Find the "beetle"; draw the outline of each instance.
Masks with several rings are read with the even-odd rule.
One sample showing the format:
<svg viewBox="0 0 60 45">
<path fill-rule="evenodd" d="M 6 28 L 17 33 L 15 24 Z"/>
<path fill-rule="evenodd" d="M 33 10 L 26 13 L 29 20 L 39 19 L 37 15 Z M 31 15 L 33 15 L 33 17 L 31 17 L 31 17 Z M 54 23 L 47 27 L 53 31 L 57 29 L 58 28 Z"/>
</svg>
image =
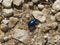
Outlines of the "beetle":
<svg viewBox="0 0 60 45">
<path fill-rule="evenodd" d="M 36 19 L 35 18 L 31 19 L 28 23 L 28 26 L 34 26 L 36 23 Z"/>
</svg>

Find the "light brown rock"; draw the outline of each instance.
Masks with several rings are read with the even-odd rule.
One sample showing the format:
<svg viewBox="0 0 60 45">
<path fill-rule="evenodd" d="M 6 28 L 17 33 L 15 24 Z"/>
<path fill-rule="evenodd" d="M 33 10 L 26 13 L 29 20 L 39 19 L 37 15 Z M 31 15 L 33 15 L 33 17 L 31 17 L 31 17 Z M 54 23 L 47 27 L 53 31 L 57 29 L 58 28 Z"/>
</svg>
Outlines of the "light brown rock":
<svg viewBox="0 0 60 45">
<path fill-rule="evenodd" d="M 5 24 L 1 24 L 1 30 L 5 32 L 8 31 L 8 26 Z"/>
<path fill-rule="evenodd" d="M 17 23 L 19 19 L 14 17 L 10 17 L 9 20 L 9 25 L 8 23 L 9 28 L 10 28 L 14 27 L 16 23 Z"/>
<path fill-rule="evenodd" d="M 2 10 L 2 14 L 6 17 L 12 16 L 13 12 L 13 9 L 12 8 L 10 9 L 4 9 Z"/>
<path fill-rule="evenodd" d="M 55 14 L 55 16 L 56 20 L 60 22 L 60 12 L 59 12 Z"/>
<path fill-rule="evenodd" d="M 1 40 L 4 36 L 4 33 L 0 30 L 0 38 Z"/>
<path fill-rule="evenodd" d="M 14 3 L 17 7 L 18 6 L 24 2 L 24 0 L 13 0 L 13 5 Z"/>
<path fill-rule="evenodd" d="M 4 5 L 4 7 L 11 7 L 12 1 L 14 0 L 3 0 L 2 5 Z"/>
<path fill-rule="evenodd" d="M 12 37 L 22 42 L 26 43 L 26 39 L 27 41 L 29 37 L 29 32 L 25 30 L 21 29 L 13 29 Z"/>
</svg>

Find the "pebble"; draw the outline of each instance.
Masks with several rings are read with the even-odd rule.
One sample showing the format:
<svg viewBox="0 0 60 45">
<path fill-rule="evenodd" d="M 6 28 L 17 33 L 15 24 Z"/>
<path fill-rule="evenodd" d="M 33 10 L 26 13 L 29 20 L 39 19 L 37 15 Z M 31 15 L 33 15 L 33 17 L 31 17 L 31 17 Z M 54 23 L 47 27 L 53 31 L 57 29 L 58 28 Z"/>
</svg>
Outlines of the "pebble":
<svg viewBox="0 0 60 45">
<path fill-rule="evenodd" d="M 38 8 L 41 9 L 45 8 L 44 7 L 44 5 L 40 4 L 38 4 Z"/>
<path fill-rule="evenodd" d="M 7 40 L 11 38 L 13 36 L 9 35 L 7 37 L 6 35 L 3 39 L 3 40 Z"/>
<path fill-rule="evenodd" d="M 32 15 L 41 22 L 45 22 L 46 21 L 46 17 L 42 15 L 44 14 L 43 13 L 39 11 L 34 11 L 33 10 Z"/>
<path fill-rule="evenodd" d="M 49 23 L 46 25 L 52 29 L 55 29 L 57 26 L 58 25 L 57 22 L 52 22 L 54 23 Z"/>
<path fill-rule="evenodd" d="M 5 17 L 2 21 L 3 24 L 8 24 L 9 23 L 9 19 L 8 21 Z"/>
<path fill-rule="evenodd" d="M 2 5 L 4 5 L 4 7 L 11 7 L 12 1 L 14 0 L 3 0 Z"/>
<path fill-rule="evenodd" d="M 55 14 L 55 16 L 56 20 L 60 22 L 60 12 L 59 12 Z"/>
<path fill-rule="evenodd" d="M 16 45 L 17 43 L 17 41 L 13 39 L 11 39 L 7 41 L 4 43 L 1 44 L 3 45 Z"/>
<path fill-rule="evenodd" d="M 51 9 L 52 14 L 53 13 L 56 13 L 58 11 Z"/>
<path fill-rule="evenodd" d="M 24 0 L 13 0 L 13 4 L 17 6 L 22 5 L 20 4 L 24 3 Z"/>
<path fill-rule="evenodd" d="M 1 41 L 0 44 L 1 45 L 2 45 Z"/>
<path fill-rule="evenodd" d="M 8 31 L 8 26 L 5 24 L 1 24 L 1 30 L 4 32 Z"/>
<path fill-rule="evenodd" d="M 36 3 L 37 2 L 40 0 L 32 0 L 32 2 Z"/>
<path fill-rule="evenodd" d="M 42 15 L 44 14 L 40 11 L 36 10 L 35 10 L 31 12 L 33 13 L 32 14 L 35 18 Z"/>
<path fill-rule="evenodd" d="M 1 40 L 4 36 L 4 33 L 0 30 L 0 38 Z"/>
<path fill-rule="evenodd" d="M 49 36 L 48 32 L 47 34 L 44 35 L 44 38 L 48 38 Z"/>
<path fill-rule="evenodd" d="M 41 26 L 41 24 L 37 25 L 38 28 L 42 27 Z"/>
<path fill-rule="evenodd" d="M 11 16 L 13 13 L 13 9 L 3 9 L 2 11 L 4 16 L 7 17 Z"/>
<path fill-rule="evenodd" d="M 30 6 L 33 6 L 33 2 L 28 2 L 29 7 Z"/>
<path fill-rule="evenodd" d="M 9 20 L 9 25 L 8 23 L 9 28 L 10 28 L 14 27 L 17 22 L 18 22 L 18 18 L 12 17 L 10 17 Z"/>
<path fill-rule="evenodd" d="M 57 11 L 59 11 L 60 9 L 60 0 L 56 0 L 52 6 L 53 9 Z"/>
<path fill-rule="evenodd" d="M 0 0 L 0 3 L 2 3 L 2 0 Z"/>
<path fill-rule="evenodd" d="M 55 16 L 51 15 L 51 20 L 54 21 L 55 21 Z"/>
<path fill-rule="evenodd" d="M 20 41 L 25 42 L 26 38 L 27 40 L 29 35 L 27 34 L 29 34 L 28 31 L 21 29 L 14 29 L 12 35 L 12 37 Z"/>
<path fill-rule="evenodd" d="M 46 17 L 44 16 L 38 18 L 40 22 L 45 22 L 46 21 Z"/>
</svg>

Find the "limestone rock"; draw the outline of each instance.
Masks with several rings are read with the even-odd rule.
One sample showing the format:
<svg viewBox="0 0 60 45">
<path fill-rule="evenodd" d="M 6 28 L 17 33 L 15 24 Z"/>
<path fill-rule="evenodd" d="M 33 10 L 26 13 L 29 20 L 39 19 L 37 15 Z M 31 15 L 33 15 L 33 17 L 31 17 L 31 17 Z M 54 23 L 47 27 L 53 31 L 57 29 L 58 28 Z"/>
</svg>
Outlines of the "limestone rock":
<svg viewBox="0 0 60 45">
<path fill-rule="evenodd" d="M 6 7 L 11 7 L 12 1 L 14 0 L 3 0 L 2 4 Z"/>
<path fill-rule="evenodd" d="M 40 0 L 32 0 L 32 2 L 36 3 L 37 2 Z"/>
<path fill-rule="evenodd" d="M 7 17 L 11 16 L 13 13 L 13 9 L 3 9 L 2 11 L 4 16 Z"/>
<path fill-rule="evenodd" d="M 13 29 L 12 37 L 20 41 L 25 42 L 26 39 L 28 39 L 29 35 L 28 31 L 20 29 Z"/>
<path fill-rule="evenodd" d="M 53 9 L 59 11 L 60 9 L 60 0 L 56 0 L 52 6 Z"/>
<path fill-rule="evenodd" d="M 56 20 L 60 22 L 60 12 L 59 12 L 55 14 L 55 16 Z"/>
<path fill-rule="evenodd" d="M 10 17 L 9 20 L 9 25 L 8 23 L 9 28 L 10 28 L 14 27 L 17 22 L 18 22 L 18 18 L 12 17 Z"/>
<path fill-rule="evenodd" d="M 0 0 L 0 4 L 2 1 L 3 0 Z"/>
<path fill-rule="evenodd" d="M 45 8 L 44 7 L 44 5 L 40 4 L 38 4 L 38 8 L 41 9 Z"/>
<path fill-rule="evenodd" d="M 17 41 L 13 39 L 12 39 L 6 42 L 2 44 L 4 45 L 16 45 Z"/>
<path fill-rule="evenodd" d="M 51 15 L 51 20 L 54 21 L 55 21 L 55 16 Z"/>
<path fill-rule="evenodd" d="M 34 11 L 33 10 L 32 15 L 41 22 L 45 22 L 46 18 L 47 17 L 43 16 L 43 13 L 39 11 Z"/>
<path fill-rule="evenodd" d="M 13 0 L 13 5 L 14 3 L 17 7 L 18 6 L 25 1 L 23 0 Z"/>
<path fill-rule="evenodd" d="M 4 24 L 1 24 L 1 30 L 5 32 L 8 31 L 8 26 Z"/>
</svg>

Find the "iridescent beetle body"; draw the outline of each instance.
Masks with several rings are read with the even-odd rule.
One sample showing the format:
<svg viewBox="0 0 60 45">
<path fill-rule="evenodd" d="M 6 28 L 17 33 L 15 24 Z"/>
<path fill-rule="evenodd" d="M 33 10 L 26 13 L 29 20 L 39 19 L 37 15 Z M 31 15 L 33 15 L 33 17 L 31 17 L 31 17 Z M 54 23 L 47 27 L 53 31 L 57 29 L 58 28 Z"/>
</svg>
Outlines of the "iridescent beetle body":
<svg viewBox="0 0 60 45">
<path fill-rule="evenodd" d="M 34 19 L 32 19 L 28 22 L 28 26 L 34 26 L 36 22 L 36 19 L 32 18 Z"/>
</svg>

